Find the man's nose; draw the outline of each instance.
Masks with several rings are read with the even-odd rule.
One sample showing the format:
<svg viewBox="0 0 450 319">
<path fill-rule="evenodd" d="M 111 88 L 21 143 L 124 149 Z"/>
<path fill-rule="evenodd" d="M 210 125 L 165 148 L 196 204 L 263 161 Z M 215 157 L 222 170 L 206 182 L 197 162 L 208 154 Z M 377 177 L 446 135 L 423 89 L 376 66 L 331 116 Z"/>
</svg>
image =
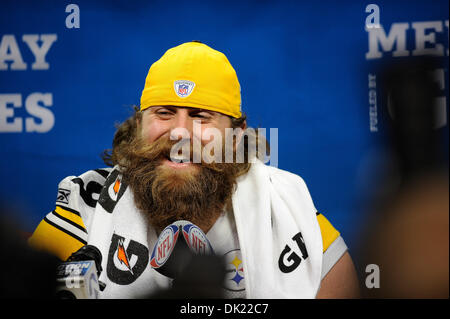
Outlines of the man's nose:
<svg viewBox="0 0 450 319">
<path fill-rule="evenodd" d="M 191 117 L 189 115 L 187 110 L 185 109 L 179 109 L 173 118 L 171 128 L 171 136 L 173 139 L 188 138 L 192 138 L 193 128 L 193 121 Z"/>
</svg>

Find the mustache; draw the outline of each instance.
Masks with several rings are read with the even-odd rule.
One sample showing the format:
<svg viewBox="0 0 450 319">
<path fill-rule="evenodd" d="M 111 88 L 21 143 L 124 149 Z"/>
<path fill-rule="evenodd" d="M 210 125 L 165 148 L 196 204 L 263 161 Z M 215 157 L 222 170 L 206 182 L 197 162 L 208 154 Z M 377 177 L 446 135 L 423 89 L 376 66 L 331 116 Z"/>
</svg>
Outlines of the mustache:
<svg viewBox="0 0 450 319">
<path fill-rule="evenodd" d="M 129 144 L 128 149 L 130 155 L 133 161 L 141 163 L 144 162 L 151 162 L 158 163 L 165 159 L 175 162 L 190 162 L 194 165 L 199 165 L 215 172 L 222 172 L 230 167 L 229 163 L 218 162 L 214 161 L 204 161 L 204 146 L 200 144 L 199 147 L 194 147 L 192 139 L 184 139 L 172 140 L 165 136 L 150 143 L 141 138 L 137 138 Z M 224 146 L 221 153 L 224 154 Z"/>
</svg>

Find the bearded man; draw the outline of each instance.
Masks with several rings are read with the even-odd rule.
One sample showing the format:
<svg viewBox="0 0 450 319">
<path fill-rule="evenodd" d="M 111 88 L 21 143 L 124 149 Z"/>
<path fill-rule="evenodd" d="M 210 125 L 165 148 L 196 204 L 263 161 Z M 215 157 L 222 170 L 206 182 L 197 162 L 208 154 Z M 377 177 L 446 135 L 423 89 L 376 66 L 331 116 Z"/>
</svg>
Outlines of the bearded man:
<svg viewBox="0 0 450 319">
<path fill-rule="evenodd" d="M 253 140 L 246 123 L 246 117 L 241 111 L 240 85 L 235 71 L 224 54 L 194 40 L 168 50 L 149 70 L 141 99 L 141 103 L 132 116 L 119 126 L 114 137 L 112 151 L 105 154 L 104 161 L 111 167 L 89 171 L 79 176 L 69 176 L 61 181 L 55 210 L 48 214 L 39 225 L 29 241 L 32 246 L 52 252 L 64 261 L 75 251 L 87 244 L 96 246 L 103 255 L 101 280 L 107 285 L 100 295 L 104 298 L 138 298 L 171 286 L 171 280 L 150 266 L 150 256 L 162 230 L 174 221 L 185 220 L 197 225 L 207 236 L 215 254 L 224 257 L 227 269 L 226 279 L 223 284 L 224 296 L 228 298 L 352 298 L 358 296 L 358 285 L 354 266 L 340 233 L 315 208 L 305 183 L 299 176 L 264 164 L 252 147 L 262 143 Z"/>
</svg>

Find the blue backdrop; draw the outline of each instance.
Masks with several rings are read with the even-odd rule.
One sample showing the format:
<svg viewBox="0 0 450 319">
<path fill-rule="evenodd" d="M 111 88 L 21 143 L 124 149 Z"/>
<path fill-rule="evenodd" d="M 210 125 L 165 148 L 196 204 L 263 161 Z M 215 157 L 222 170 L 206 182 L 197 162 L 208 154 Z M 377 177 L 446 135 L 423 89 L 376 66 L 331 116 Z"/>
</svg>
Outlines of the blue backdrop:
<svg viewBox="0 0 450 319">
<path fill-rule="evenodd" d="M 226 54 L 237 72 L 242 88 L 243 109 L 252 127 L 278 128 L 278 167 L 301 175 L 307 184 L 316 206 L 340 231 L 350 248 L 355 244 L 363 217 L 359 205 L 371 185 L 371 166 L 384 128 L 381 104 L 376 101 L 378 65 L 389 60 L 406 59 L 421 53 L 420 46 L 441 57 L 444 65 L 437 72 L 442 90 L 440 131 L 448 132 L 448 1 L 372 1 L 379 9 L 380 28 L 366 28 L 366 22 L 376 22 L 372 11 L 365 12 L 370 2 L 356 1 L 112 1 L 74 1 L 79 11 L 67 6 L 72 2 L 60 1 L 1 1 L 0 6 L 0 192 L 2 199 L 18 204 L 18 215 L 27 231 L 32 232 L 44 215 L 54 208 L 58 182 L 66 176 L 79 174 L 89 169 L 104 167 L 99 154 L 111 145 L 116 123 L 125 120 L 130 114 L 130 105 L 138 104 L 148 68 L 169 48 L 191 40 L 199 40 Z"/>
</svg>

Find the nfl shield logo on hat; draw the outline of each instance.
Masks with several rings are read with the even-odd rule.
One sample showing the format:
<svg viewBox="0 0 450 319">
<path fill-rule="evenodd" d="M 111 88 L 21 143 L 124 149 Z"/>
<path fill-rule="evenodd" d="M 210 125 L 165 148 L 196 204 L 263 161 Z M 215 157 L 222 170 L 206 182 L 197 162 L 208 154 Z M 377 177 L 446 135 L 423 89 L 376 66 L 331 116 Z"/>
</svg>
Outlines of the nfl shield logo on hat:
<svg viewBox="0 0 450 319">
<path fill-rule="evenodd" d="M 175 92 L 179 97 L 184 98 L 189 96 L 192 92 L 195 86 L 195 83 L 191 81 L 185 80 L 178 80 L 174 82 L 174 86 Z"/>
</svg>

